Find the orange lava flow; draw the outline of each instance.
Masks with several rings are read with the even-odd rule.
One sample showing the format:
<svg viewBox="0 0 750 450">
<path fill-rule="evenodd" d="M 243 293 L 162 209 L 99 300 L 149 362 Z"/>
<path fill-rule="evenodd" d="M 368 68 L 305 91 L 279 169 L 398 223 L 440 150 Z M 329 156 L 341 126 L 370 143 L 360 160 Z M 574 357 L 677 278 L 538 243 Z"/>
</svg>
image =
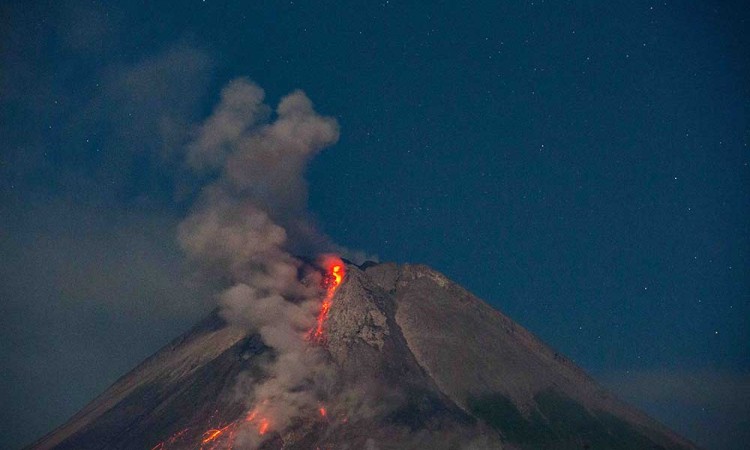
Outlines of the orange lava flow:
<svg viewBox="0 0 750 450">
<path fill-rule="evenodd" d="M 210 429 L 203 433 L 202 444 L 206 444 L 216 439 L 224 433 L 228 429 L 233 425 L 231 424 L 219 429 Z"/>
<path fill-rule="evenodd" d="M 315 328 L 311 333 L 311 337 L 317 341 L 323 340 L 324 334 L 324 325 L 328 317 L 328 314 L 332 305 L 332 300 L 335 292 L 343 280 L 345 273 L 345 267 L 343 263 L 338 257 L 330 258 L 332 261 L 327 262 L 327 272 L 323 281 L 323 285 L 326 290 L 326 294 L 323 300 L 320 311 L 317 318 L 317 324 Z"/>
<path fill-rule="evenodd" d="M 260 406 L 249 411 L 246 416 L 226 425 L 208 429 L 202 433 L 200 444 L 193 447 L 205 450 L 232 449 L 243 422 L 253 426 L 259 435 L 264 435 L 272 430 L 272 424 L 268 417 L 263 416 L 263 405 L 270 401 L 266 398 Z M 342 282 L 346 273 L 346 267 L 339 257 L 329 255 L 323 258 L 322 266 L 326 271 L 322 283 L 325 293 L 315 326 L 309 332 L 307 338 L 321 343 L 324 339 L 324 325 L 327 320 L 335 292 Z M 169 450 L 173 447 L 185 447 L 189 440 L 195 439 L 195 435 L 187 436 L 188 428 L 185 428 L 164 441 L 158 443 L 150 450 Z M 321 417 L 329 421 L 328 412 L 324 406 L 320 405 L 318 411 Z"/>
<path fill-rule="evenodd" d="M 270 420 L 265 417 L 261 417 L 256 424 L 256 428 L 259 435 L 263 435 L 269 431 L 270 427 Z M 258 418 L 259 413 L 257 408 L 249 412 L 245 418 L 245 422 L 251 423 L 255 423 Z M 268 401 L 266 400 L 264 403 Z"/>
<path fill-rule="evenodd" d="M 268 431 L 270 424 L 268 420 L 269 419 L 263 418 L 263 420 L 262 418 L 258 427 L 258 431 L 259 435 L 263 435 Z"/>
</svg>

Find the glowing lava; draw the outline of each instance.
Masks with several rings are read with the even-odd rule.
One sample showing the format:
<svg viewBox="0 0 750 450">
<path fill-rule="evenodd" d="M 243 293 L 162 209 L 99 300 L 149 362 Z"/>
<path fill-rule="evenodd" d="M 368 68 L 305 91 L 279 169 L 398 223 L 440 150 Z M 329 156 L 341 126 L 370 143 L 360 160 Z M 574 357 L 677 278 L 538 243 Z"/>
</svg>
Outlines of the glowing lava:
<svg viewBox="0 0 750 450">
<path fill-rule="evenodd" d="M 326 268 L 326 273 L 323 280 L 323 287 L 327 290 L 320 309 L 317 319 L 317 324 L 314 330 L 311 331 L 311 338 L 317 341 L 322 341 L 324 337 L 324 325 L 328 317 L 328 314 L 332 305 L 332 300 L 335 292 L 343 280 L 345 273 L 345 267 L 342 260 L 337 257 L 328 257 L 323 261 Z"/>
<path fill-rule="evenodd" d="M 260 423 L 258 427 L 258 431 L 259 435 L 263 435 L 268 431 L 270 424 L 268 420 L 269 419 L 264 418 L 260 420 Z"/>
<path fill-rule="evenodd" d="M 255 408 L 247 414 L 245 418 L 245 422 L 249 423 L 253 423 L 256 428 L 259 435 L 265 435 L 269 430 L 270 426 L 270 422 L 268 418 L 264 417 L 259 417 L 259 412 L 257 408 Z M 262 404 L 266 404 L 269 400 L 265 400 Z"/>
<path fill-rule="evenodd" d="M 206 444 L 216 439 L 220 436 L 232 426 L 231 424 L 219 429 L 211 429 L 204 432 L 202 440 L 202 444 Z"/>
<path fill-rule="evenodd" d="M 263 406 L 259 406 L 249 411 L 246 416 L 228 424 L 204 431 L 200 437 L 200 444 L 196 447 L 202 450 L 232 449 L 239 431 L 243 423 L 252 425 L 260 436 L 264 435 L 271 430 L 271 421 L 262 415 Z M 316 326 L 307 334 L 308 339 L 320 342 L 324 342 L 324 325 L 327 320 L 335 292 L 342 282 L 346 273 L 344 262 L 338 257 L 330 255 L 323 257 L 321 265 L 326 271 L 323 277 L 322 286 L 326 291 L 317 318 Z M 190 438 L 187 434 L 188 427 L 176 433 L 166 440 L 156 444 L 151 450 L 170 450 L 173 446 L 182 448 L 186 446 Z M 318 412 L 323 420 L 329 420 L 328 412 L 324 406 L 320 405 Z M 265 398 L 261 405 L 266 405 L 269 400 Z M 341 423 L 346 423 L 346 419 Z"/>
</svg>

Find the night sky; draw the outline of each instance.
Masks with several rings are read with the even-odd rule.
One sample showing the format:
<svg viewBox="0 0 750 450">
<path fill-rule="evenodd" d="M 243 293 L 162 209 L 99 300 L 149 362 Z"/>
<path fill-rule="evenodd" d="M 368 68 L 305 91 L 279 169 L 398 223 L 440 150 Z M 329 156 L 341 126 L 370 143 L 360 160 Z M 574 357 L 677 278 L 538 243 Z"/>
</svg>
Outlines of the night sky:
<svg viewBox="0 0 750 450">
<path fill-rule="evenodd" d="M 0 439 L 0 448 L 18 449 L 64 421 L 123 374 L 204 315 L 214 306 L 207 290 L 193 281 L 176 242 L 176 226 L 187 214 L 196 192 L 183 167 L 185 143 L 217 103 L 222 86 L 242 75 L 264 88 L 270 105 L 295 88 L 304 90 L 320 113 L 336 117 L 342 130 L 339 142 L 316 157 L 309 168 L 310 208 L 321 229 L 342 245 L 366 251 L 384 261 L 424 263 L 448 275 L 565 354 L 617 394 L 704 447 L 740 450 L 750 439 L 750 120 L 750 14 L 744 2 L 581 1 L 429 2 L 285 2 L 192 0 L 173 2 L 3 2 L 0 9 Z"/>
</svg>

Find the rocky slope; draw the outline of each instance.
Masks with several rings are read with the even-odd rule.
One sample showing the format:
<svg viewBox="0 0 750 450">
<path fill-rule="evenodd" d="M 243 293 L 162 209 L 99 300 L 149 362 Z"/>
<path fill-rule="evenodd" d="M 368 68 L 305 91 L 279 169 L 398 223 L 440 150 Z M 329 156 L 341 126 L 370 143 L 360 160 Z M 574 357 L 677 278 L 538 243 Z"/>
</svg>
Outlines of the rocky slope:
<svg viewBox="0 0 750 450">
<path fill-rule="evenodd" d="M 602 449 L 691 449 L 695 447 L 644 414 L 624 404 L 598 386 L 588 375 L 515 323 L 433 269 L 420 265 L 366 264 L 361 267 L 348 265 L 347 276 L 335 294 L 326 325 L 324 348 L 333 374 L 322 398 L 326 406 L 319 416 L 301 418 L 281 433 L 271 427 L 260 448 L 311 449 L 411 448 Z M 238 381 L 263 378 L 263 365 L 274 355 L 256 334 L 229 326 L 215 313 L 131 371 L 62 426 L 31 446 L 35 449 L 121 449 L 242 448 L 241 439 L 236 440 L 234 424 L 241 422 L 248 406 L 235 395 Z M 210 440 L 212 430 L 224 432 Z"/>
</svg>

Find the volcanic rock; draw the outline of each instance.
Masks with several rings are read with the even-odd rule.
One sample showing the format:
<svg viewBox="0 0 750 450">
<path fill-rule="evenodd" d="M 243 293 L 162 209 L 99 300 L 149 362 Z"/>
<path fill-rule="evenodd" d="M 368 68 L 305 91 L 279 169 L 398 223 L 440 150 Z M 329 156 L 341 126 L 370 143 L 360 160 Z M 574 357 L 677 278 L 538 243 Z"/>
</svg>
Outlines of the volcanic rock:
<svg viewBox="0 0 750 450">
<path fill-rule="evenodd" d="M 336 291 L 325 328 L 324 348 L 334 372 L 324 410 L 319 417 L 301 417 L 285 430 L 271 430 L 260 448 L 272 449 L 695 449 L 694 445 L 641 412 L 618 400 L 571 362 L 517 324 L 441 274 L 423 265 L 367 264 L 360 267 L 349 263 L 344 281 Z M 223 430 L 232 434 L 249 407 L 237 397 L 238 384 L 264 379 L 263 367 L 275 356 L 256 333 L 230 326 L 215 312 L 135 368 L 60 427 L 30 446 L 34 449 L 149 449 L 242 448 L 240 441 L 218 439 L 204 444 L 207 430 Z"/>
</svg>

